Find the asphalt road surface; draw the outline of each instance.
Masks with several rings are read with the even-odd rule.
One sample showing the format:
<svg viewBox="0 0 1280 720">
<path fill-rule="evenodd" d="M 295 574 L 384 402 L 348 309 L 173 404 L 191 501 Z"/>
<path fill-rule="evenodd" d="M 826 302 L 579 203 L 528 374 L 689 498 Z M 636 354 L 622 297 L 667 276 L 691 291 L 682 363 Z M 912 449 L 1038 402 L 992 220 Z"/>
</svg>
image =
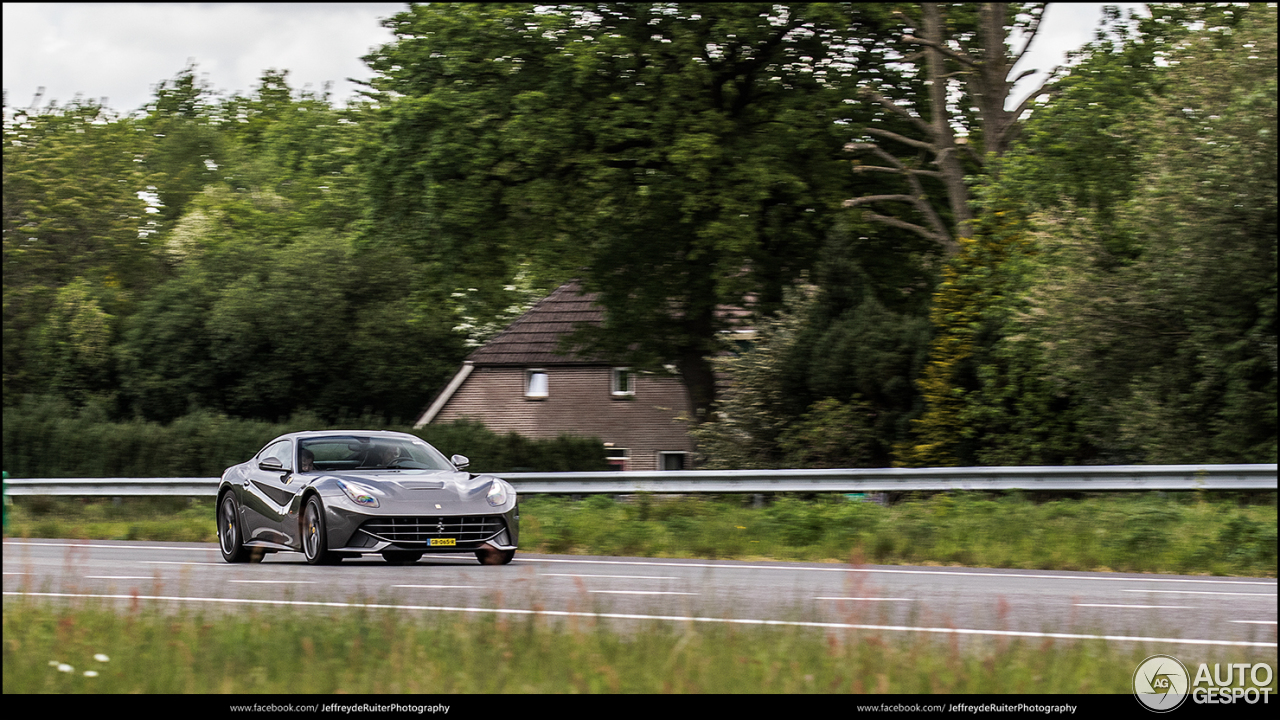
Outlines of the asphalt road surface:
<svg viewBox="0 0 1280 720">
<path fill-rule="evenodd" d="M 1195 647 L 1273 652 L 1277 646 L 1277 583 L 1276 579 L 960 568 L 540 555 L 519 553 L 508 566 L 480 566 L 472 556 L 429 556 L 411 566 L 390 566 L 376 556 L 347 560 L 336 566 L 311 567 L 296 553 L 268 554 L 261 563 L 230 565 L 221 560 L 216 544 L 4 539 L 3 584 L 5 600 L 24 594 L 53 598 L 90 597 L 217 608 L 233 612 L 253 607 L 342 609 L 365 605 L 400 607 L 419 612 L 536 614 L 564 618 L 605 618 L 620 625 L 661 622 L 723 623 L 851 627 L 905 637 L 923 633 L 938 637 L 1071 639 L 1099 637 L 1165 649 Z"/>
</svg>

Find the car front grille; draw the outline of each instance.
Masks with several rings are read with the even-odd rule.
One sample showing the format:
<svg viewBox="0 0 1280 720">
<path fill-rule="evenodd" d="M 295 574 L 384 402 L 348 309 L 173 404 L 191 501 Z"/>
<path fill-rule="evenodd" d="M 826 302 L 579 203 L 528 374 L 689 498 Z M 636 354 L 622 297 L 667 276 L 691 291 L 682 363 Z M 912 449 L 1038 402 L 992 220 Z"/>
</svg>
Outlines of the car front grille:
<svg viewBox="0 0 1280 720">
<path fill-rule="evenodd" d="M 501 516 L 420 516 L 416 517 L 390 517 L 371 519 L 363 523 L 359 529 L 380 539 L 399 544 L 427 544 L 431 539 L 452 538 L 460 545 L 479 542 L 489 539 L 505 528 Z"/>
</svg>

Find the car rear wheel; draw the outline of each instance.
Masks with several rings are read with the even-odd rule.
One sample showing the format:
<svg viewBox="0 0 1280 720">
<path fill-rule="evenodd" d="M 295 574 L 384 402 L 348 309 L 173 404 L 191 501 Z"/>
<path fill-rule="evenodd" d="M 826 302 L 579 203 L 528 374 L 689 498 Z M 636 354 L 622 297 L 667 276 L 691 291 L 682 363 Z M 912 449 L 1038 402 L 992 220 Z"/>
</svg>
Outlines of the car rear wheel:
<svg viewBox="0 0 1280 720">
<path fill-rule="evenodd" d="M 304 512 L 302 530 L 304 555 L 308 563 L 313 565 L 330 564 L 341 560 L 341 558 L 328 550 L 328 546 L 323 505 L 318 496 L 313 496 L 307 500 Z"/>
<path fill-rule="evenodd" d="M 227 492 L 223 496 L 218 506 L 218 533 L 220 549 L 225 562 L 232 563 L 241 563 L 250 561 L 250 551 L 243 545 L 238 519 L 238 506 L 233 492 Z"/>
<path fill-rule="evenodd" d="M 381 553 L 384 560 L 388 563 L 394 565 L 408 565 L 416 563 L 422 557 L 423 553 L 410 551 L 385 551 Z"/>
</svg>

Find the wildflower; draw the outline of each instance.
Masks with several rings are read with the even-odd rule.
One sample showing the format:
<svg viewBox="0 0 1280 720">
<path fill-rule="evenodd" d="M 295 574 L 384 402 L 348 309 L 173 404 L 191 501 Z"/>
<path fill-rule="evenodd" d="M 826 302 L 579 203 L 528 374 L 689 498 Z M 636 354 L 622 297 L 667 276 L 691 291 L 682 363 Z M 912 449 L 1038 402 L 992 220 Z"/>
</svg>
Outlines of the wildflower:
<svg viewBox="0 0 1280 720">
<path fill-rule="evenodd" d="M 104 654 L 100 653 L 94 655 L 94 659 L 100 662 L 108 662 L 110 658 Z"/>
<path fill-rule="evenodd" d="M 65 672 L 69 673 L 74 671 L 74 667 L 70 665 L 65 663 L 57 664 L 57 669 L 61 672 Z"/>
<path fill-rule="evenodd" d="M 82 674 L 86 677 L 96 677 L 98 676 L 98 672 L 90 670 L 91 671 L 86 671 Z"/>
<path fill-rule="evenodd" d="M 60 661 L 54 660 L 49 660 L 48 665 L 52 667 L 57 667 L 61 664 Z"/>
</svg>

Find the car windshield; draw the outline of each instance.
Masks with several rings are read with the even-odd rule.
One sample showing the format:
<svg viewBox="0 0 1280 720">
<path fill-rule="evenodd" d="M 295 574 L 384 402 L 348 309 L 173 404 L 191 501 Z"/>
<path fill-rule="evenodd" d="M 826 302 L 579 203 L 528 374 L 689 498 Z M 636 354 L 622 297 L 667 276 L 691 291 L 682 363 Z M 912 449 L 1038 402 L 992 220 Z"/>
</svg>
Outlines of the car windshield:
<svg viewBox="0 0 1280 720">
<path fill-rule="evenodd" d="M 309 470 L 328 471 L 363 469 L 400 469 L 455 470 L 454 466 L 437 450 L 425 442 L 417 439 L 358 436 L 325 436 L 302 439 L 299 443 L 299 470 L 305 472 Z"/>
</svg>

